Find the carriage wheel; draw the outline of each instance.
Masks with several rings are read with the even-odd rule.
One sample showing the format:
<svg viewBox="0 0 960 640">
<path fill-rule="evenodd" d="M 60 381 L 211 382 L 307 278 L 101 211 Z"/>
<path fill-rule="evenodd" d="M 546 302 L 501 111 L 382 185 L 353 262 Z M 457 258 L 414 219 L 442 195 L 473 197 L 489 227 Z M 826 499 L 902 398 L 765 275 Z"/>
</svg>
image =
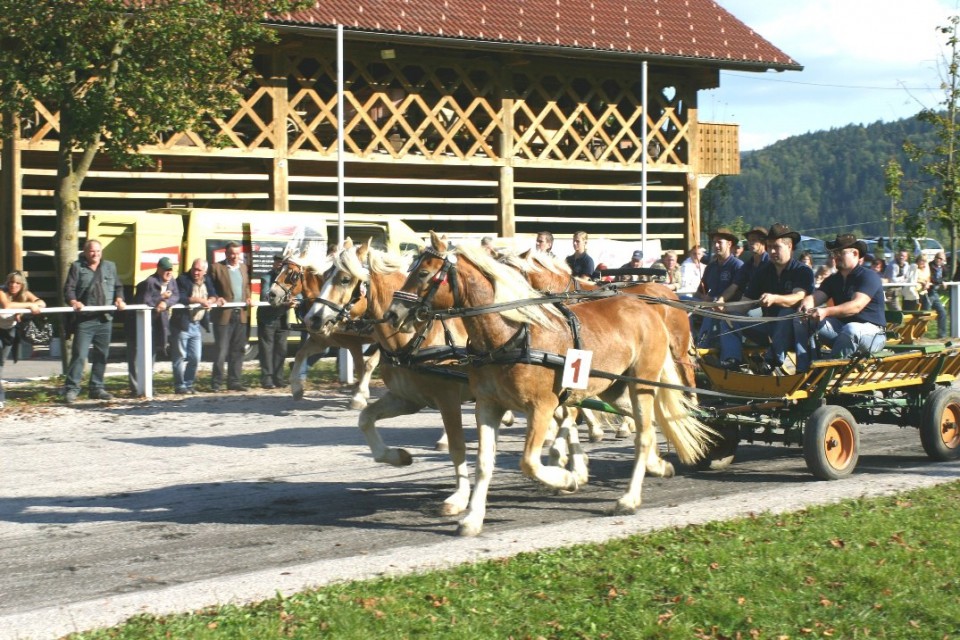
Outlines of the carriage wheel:
<svg viewBox="0 0 960 640">
<path fill-rule="evenodd" d="M 925 403 L 920 429 L 921 443 L 929 458 L 938 461 L 945 461 L 960 458 L 960 392 L 951 388 L 942 387 L 934 390 L 928 397 Z"/>
<path fill-rule="evenodd" d="M 837 406 L 827 405 L 819 408 L 810 416 L 804 431 L 804 455 L 808 468 L 815 477 L 824 480 L 835 480 L 851 474 L 858 461 L 859 453 L 859 434 L 855 420 L 848 410 Z"/>
<path fill-rule="evenodd" d="M 739 428 L 735 425 L 726 425 L 721 427 L 714 427 L 718 434 L 705 456 L 696 462 L 696 469 L 700 471 L 719 470 L 725 469 L 733 462 L 739 441 Z"/>
</svg>

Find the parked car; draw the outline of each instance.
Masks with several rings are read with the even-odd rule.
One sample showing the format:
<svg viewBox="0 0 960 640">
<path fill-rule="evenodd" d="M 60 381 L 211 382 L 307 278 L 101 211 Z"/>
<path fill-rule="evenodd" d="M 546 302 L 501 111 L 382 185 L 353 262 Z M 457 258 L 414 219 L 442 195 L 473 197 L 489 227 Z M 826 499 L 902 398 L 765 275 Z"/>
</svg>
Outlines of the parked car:
<svg viewBox="0 0 960 640">
<path fill-rule="evenodd" d="M 798 258 L 805 251 L 810 253 L 815 267 L 825 263 L 829 252 L 826 247 L 825 241 L 815 237 L 801 235 L 801 239 L 794 251 L 794 257 Z"/>
<path fill-rule="evenodd" d="M 904 237 L 885 237 L 879 236 L 865 239 L 869 253 L 877 257 L 882 257 L 889 262 L 893 258 L 894 254 L 902 248 L 908 250 L 913 259 L 922 254 L 929 262 L 939 252 L 944 251 L 942 244 L 936 239 L 925 237 L 911 239 Z"/>
</svg>

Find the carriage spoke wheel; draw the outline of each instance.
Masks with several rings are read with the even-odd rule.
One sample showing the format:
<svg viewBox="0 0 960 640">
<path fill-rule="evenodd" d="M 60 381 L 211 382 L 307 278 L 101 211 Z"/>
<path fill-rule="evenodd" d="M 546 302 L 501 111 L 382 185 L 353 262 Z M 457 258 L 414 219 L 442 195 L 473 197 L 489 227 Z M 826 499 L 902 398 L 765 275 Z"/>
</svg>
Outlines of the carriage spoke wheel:
<svg viewBox="0 0 960 640">
<path fill-rule="evenodd" d="M 934 460 L 941 461 L 951 460 L 960 457 L 960 391 L 947 387 L 942 387 L 934 390 L 926 399 L 920 429 L 921 444 L 929 457 Z"/>
<path fill-rule="evenodd" d="M 804 431 L 804 455 L 808 468 L 815 477 L 824 480 L 835 480 L 851 474 L 859 458 L 859 434 L 855 419 L 845 408 L 827 405 L 817 409 L 809 418 Z"/>
</svg>

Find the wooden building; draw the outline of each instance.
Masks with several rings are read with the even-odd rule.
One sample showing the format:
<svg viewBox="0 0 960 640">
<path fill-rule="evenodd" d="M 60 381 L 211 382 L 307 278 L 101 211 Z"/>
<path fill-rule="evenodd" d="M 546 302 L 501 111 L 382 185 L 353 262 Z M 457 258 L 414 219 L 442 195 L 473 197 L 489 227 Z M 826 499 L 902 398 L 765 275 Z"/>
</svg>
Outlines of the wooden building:
<svg viewBox="0 0 960 640">
<path fill-rule="evenodd" d="M 648 149 L 648 236 L 680 250 L 699 237 L 699 189 L 714 175 L 739 173 L 738 126 L 699 121 L 698 93 L 719 87 L 721 69 L 745 71 L 798 70 L 800 65 L 711 0 L 520 0 L 508 3 L 467 0 L 322 0 L 316 8 L 269 21 L 281 39 L 255 56 L 255 77 L 236 112 L 217 124 L 230 142 L 225 148 L 210 148 L 189 131 L 170 135 L 141 151 L 156 158 L 155 171 L 123 171 L 101 156 L 80 192 L 83 212 L 138 211 L 169 205 L 267 210 L 337 211 L 336 24 L 344 24 L 345 186 L 347 211 L 397 215 L 418 231 L 438 230 L 463 235 L 513 235 L 547 229 L 564 238 L 579 228 L 614 239 L 639 239 L 642 147 Z M 23 122 L 20 138 L 5 141 L 0 170 L 0 254 L 5 265 L 29 269 L 34 276 L 53 276 L 53 200 L 57 115 L 40 106 Z M 641 79 L 644 60 L 648 67 L 648 91 L 645 105 Z"/>
</svg>

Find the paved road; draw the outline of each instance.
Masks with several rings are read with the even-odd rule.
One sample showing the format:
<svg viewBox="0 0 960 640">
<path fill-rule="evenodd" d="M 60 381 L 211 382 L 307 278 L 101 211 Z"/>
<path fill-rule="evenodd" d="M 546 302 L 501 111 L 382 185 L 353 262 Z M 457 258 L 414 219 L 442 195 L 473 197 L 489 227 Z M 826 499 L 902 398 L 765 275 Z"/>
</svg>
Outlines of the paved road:
<svg viewBox="0 0 960 640">
<path fill-rule="evenodd" d="M 446 455 L 431 450 L 441 422 L 433 411 L 391 421 L 383 430 L 386 441 L 408 447 L 417 459 L 411 467 L 397 468 L 374 464 L 355 426 L 358 412 L 345 409 L 345 396 L 323 397 L 316 390 L 300 403 L 280 393 L 166 398 L 147 403 L 90 403 L 3 414 L 0 420 L 0 638 L 44 638 L 121 621 L 134 613 L 190 610 L 212 603 L 258 599 L 332 581 L 450 564 L 687 523 L 890 491 L 960 477 L 960 464 L 928 464 L 915 431 L 881 426 L 864 427 L 861 462 L 853 479 L 831 483 L 813 481 L 798 450 L 774 446 L 744 446 L 730 472 L 701 474 L 685 471 L 673 479 L 647 479 L 644 505 L 637 517 L 610 517 L 605 514 L 626 486 L 633 446 L 617 439 L 590 446 L 592 482 L 578 494 L 555 496 L 534 486 L 517 472 L 523 426 L 504 429 L 485 533 L 474 540 L 455 536 L 456 521 L 435 515 L 452 483 Z"/>
</svg>

